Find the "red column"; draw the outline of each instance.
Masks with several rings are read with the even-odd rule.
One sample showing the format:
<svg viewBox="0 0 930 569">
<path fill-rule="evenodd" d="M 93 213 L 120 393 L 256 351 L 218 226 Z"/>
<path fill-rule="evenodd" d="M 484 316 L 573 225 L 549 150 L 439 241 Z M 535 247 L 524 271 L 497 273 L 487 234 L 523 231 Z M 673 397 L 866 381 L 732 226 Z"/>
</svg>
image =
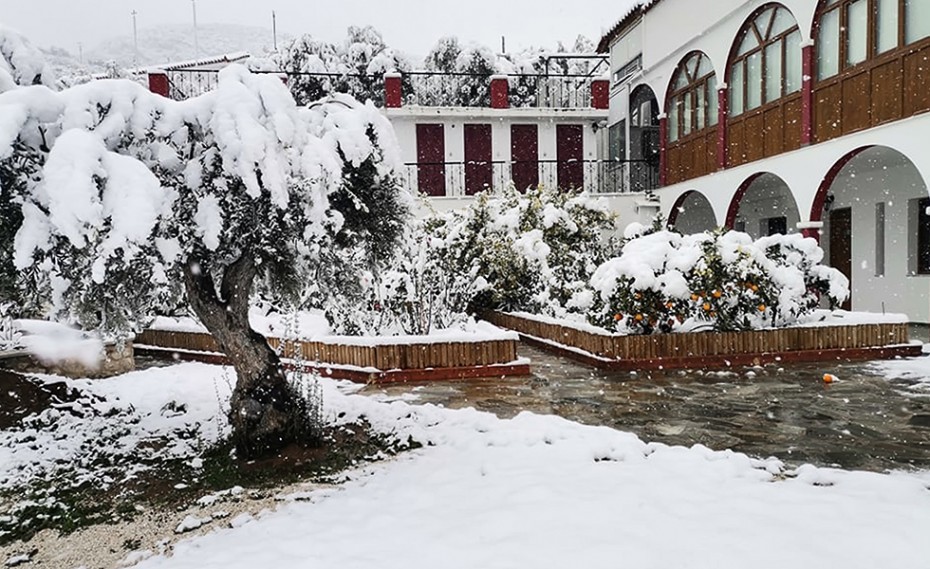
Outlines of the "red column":
<svg viewBox="0 0 930 569">
<path fill-rule="evenodd" d="M 169 82 L 167 74 L 163 72 L 148 73 L 149 88 L 151 92 L 158 94 L 164 97 L 169 97 Z"/>
<path fill-rule="evenodd" d="M 600 110 L 607 110 L 609 107 L 609 87 L 610 83 L 608 79 L 596 79 L 591 81 L 591 94 L 592 108 Z"/>
<path fill-rule="evenodd" d="M 820 240 L 820 229 L 816 228 L 806 228 L 801 230 L 802 236 L 806 238 L 811 238 L 815 239 L 819 244 Z"/>
<path fill-rule="evenodd" d="M 717 132 L 717 164 L 718 170 L 722 170 L 727 167 L 728 153 L 728 131 L 727 127 L 728 113 L 728 89 L 722 88 L 717 91 L 718 103 Z"/>
<path fill-rule="evenodd" d="M 802 222 L 797 224 L 797 227 L 805 238 L 814 238 L 819 244 L 820 240 L 820 233 L 823 227 L 823 223 L 820 221 L 811 221 L 807 222 Z"/>
<path fill-rule="evenodd" d="M 504 109 L 509 108 L 509 85 L 507 76 L 497 75 L 491 76 L 490 90 L 491 108 L 498 109 Z"/>
<path fill-rule="evenodd" d="M 400 108 L 402 105 L 402 75 L 398 73 L 386 73 L 384 76 L 384 100 L 385 108 Z"/>
<path fill-rule="evenodd" d="M 802 115 L 801 120 L 801 146 L 807 146 L 813 141 L 813 85 L 814 63 L 814 45 L 805 45 L 802 49 L 802 74 L 801 101 L 802 107 L 801 111 Z"/>
<path fill-rule="evenodd" d="M 663 115 L 659 120 L 659 144 L 660 148 L 659 167 L 659 186 L 666 186 L 667 176 L 667 151 L 666 151 L 668 139 L 668 121 L 667 116 Z"/>
</svg>

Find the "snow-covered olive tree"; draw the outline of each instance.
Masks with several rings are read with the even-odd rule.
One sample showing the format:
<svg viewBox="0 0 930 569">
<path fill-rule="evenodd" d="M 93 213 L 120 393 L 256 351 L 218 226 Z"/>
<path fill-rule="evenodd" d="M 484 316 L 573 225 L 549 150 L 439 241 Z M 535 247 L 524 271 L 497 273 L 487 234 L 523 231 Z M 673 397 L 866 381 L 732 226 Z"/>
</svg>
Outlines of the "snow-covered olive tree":
<svg viewBox="0 0 930 569">
<path fill-rule="evenodd" d="M 53 314 L 117 339 L 142 328 L 159 307 L 184 297 L 233 363 L 238 376 L 229 415 L 238 447 L 244 455 L 258 454 L 296 440 L 301 434 L 299 403 L 280 367 L 279 358 L 248 323 L 249 300 L 258 285 L 281 294 L 297 289 L 314 273 L 328 247 L 368 241 L 372 255 L 382 254 L 400 231 L 406 200 L 393 175 L 399 160 L 391 126 L 372 105 L 362 105 L 345 96 L 308 108 L 298 107 L 281 80 L 233 66 L 221 71 L 216 91 L 180 103 L 164 99 L 129 81 L 111 80 L 90 83 L 55 93 L 44 87 L 23 87 L 0 94 L 0 166 L 23 214 L 12 257 L 17 270 L 33 272 Z"/>
</svg>

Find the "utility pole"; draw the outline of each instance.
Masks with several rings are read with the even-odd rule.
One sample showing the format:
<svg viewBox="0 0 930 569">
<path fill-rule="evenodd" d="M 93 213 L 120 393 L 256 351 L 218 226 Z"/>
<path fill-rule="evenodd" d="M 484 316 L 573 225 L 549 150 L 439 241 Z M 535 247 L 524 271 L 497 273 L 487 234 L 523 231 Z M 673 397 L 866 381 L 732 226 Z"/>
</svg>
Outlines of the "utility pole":
<svg viewBox="0 0 930 569">
<path fill-rule="evenodd" d="M 277 47 L 276 24 L 276 15 L 274 10 L 272 10 L 272 16 L 273 38 L 273 43 L 274 51 L 277 52 Z"/>
<path fill-rule="evenodd" d="M 134 66 L 138 66 L 139 54 L 138 46 L 137 23 L 137 17 L 138 13 L 134 8 L 131 12 L 133 31 L 134 53 L 134 60 L 133 62 Z"/>
<path fill-rule="evenodd" d="M 197 21 L 196 0 L 191 0 L 192 4 L 193 24 L 194 37 L 195 55 L 195 59 L 199 58 L 200 52 L 199 48 L 198 33 Z"/>
</svg>

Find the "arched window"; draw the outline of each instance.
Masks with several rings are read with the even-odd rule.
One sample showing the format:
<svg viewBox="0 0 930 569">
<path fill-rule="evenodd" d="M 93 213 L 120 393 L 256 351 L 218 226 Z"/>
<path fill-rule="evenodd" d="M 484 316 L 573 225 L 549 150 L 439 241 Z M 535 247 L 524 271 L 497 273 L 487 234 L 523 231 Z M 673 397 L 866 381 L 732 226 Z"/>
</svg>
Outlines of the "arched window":
<svg viewBox="0 0 930 569">
<path fill-rule="evenodd" d="M 816 42 L 818 54 L 817 78 L 822 80 L 836 75 L 844 70 L 855 66 L 905 45 L 911 44 L 930 36 L 930 3 L 926 0 L 824 0 L 821 4 L 817 15 Z"/>
<path fill-rule="evenodd" d="M 737 116 L 800 90 L 802 77 L 801 36 L 796 20 L 787 9 L 779 5 L 770 5 L 762 9 L 744 27 L 737 39 L 737 47 L 731 61 L 729 81 L 730 91 L 730 116 Z"/>
<path fill-rule="evenodd" d="M 700 52 L 694 52 L 685 59 L 675 72 L 668 101 L 668 129 L 669 142 L 674 142 L 681 138 L 685 138 L 717 124 L 718 115 L 717 82 L 713 67 L 708 57 Z"/>
</svg>

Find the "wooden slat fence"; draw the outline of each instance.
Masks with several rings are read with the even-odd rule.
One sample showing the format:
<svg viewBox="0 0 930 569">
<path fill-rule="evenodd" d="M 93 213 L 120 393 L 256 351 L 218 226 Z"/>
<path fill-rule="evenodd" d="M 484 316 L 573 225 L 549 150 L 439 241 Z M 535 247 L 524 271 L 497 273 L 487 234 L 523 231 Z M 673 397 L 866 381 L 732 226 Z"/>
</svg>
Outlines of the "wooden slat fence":
<svg viewBox="0 0 930 569">
<path fill-rule="evenodd" d="M 706 332 L 642 336 L 636 335 L 630 336 L 594 333 L 567 326 L 549 323 L 498 312 L 482 315 L 485 319 L 500 327 L 526 335 L 582 350 L 599 357 L 615 360 L 651 359 L 668 359 L 736 355 L 782 353 L 801 351 L 859 349 L 903 345 L 909 343 L 908 325 L 903 323 L 791 328 L 741 332 Z"/>
<path fill-rule="evenodd" d="M 441 368 L 457 368 L 509 364 L 517 359 L 517 340 L 494 340 L 466 342 L 364 345 L 341 344 L 335 341 L 320 342 L 316 341 L 286 341 L 276 338 L 268 338 L 269 345 L 287 358 L 299 357 L 304 361 L 375 369 L 384 371 L 395 370 Z M 210 334 L 153 330 L 147 330 L 136 337 L 135 344 L 161 348 L 199 352 L 222 352 Z"/>
</svg>

